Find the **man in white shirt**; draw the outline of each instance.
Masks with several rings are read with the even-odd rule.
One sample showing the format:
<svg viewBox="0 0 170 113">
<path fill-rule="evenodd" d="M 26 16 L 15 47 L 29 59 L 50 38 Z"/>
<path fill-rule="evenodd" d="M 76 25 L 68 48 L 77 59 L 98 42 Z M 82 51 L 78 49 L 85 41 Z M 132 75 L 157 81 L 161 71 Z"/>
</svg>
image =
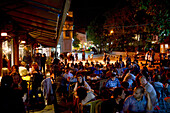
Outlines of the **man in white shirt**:
<svg viewBox="0 0 170 113">
<path fill-rule="evenodd" d="M 157 99 L 157 95 L 155 90 L 153 86 L 147 81 L 145 76 L 143 76 L 139 78 L 140 80 L 141 85 L 145 88 L 148 93 L 149 93 L 150 97 L 153 107 L 153 109 L 156 105 L 158 100 Z"/>
<path fill-rule="evenodd" d="M 26 76 L 28 72 L 28 71 L 25 66 L 26 66 L 26 63 L 22 61 L 21 64 L 21 66 L 19 66 L 19 74 L 22 76 Z"/>
</svg>

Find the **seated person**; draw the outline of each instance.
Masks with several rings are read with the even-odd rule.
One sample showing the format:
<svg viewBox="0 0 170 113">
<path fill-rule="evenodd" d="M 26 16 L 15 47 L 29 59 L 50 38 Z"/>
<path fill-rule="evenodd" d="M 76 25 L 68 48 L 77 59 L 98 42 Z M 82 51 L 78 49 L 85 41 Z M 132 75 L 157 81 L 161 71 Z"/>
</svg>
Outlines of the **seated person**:
<svg viewBox="0 0 170 113">
<path fill-rule="evenodd" d="M 12 89 L 13 79 L 11 76 L 3 76 L 1 81 L 0 94 L 0 110 L 1 112 L 10 113 L 17 113 L 18 111 L 16 108 L 16 101 L 13 88 Z"/>
<path fill-rule="evenodd" d="M 129 83 L 129 87 L 132 88 L 133 86 L 132 85 L 136 78 L 137 77 L 133 75 L 135 74 L 130 73 L 132 72 L 130 70 L 126 75 L 123 80 L 123 82 L 128 82 Z"/>
<path fill-rule="evenodd" d="M 164 97 L 163 96 L 163 92 L 162 92 L 164 89 L 163 84 L 159 81 L 161 80 L 161 76 L 157 74 L 156 73 L 153 77 L 153 83 L 152 84 L 156 91 L 158 95 L 157 94 L 158 98 Z"/>
<path fill-rule="evenodd" d="M 19 74 L 22 76 L 26 76 L 28 72 L 26 67 L 26 63 L 22 61 L 21 64 L 21 66 L 19 66 Z"/>
<path fill-rule="evenodd" d="M 140 86 L 134 88 L 134 92 L 133 95 L 131 95 L 125 99 L 123 107 L 123 112 L 127 113 L 128 112 L 139 113 L 137 112 L 144 113 L 148 111 L 151 111 L 152 109 L 151 99 L 150 98 L 149 93 L 146 92 L 146 96 L 145 93 L 144 95 L 145 91 L 144 87 Z"/>
<path fill-rule="evenodd" d="M 107 79 L 105 87 L 111 91 L 114 91 L 115 88 L 120 87 L 121 87 L 120 83 L 118 79 L 117 77 L 116 79 L 116 76 L 115 72 L 112 72 L 112 74 L 108 80 Z"/>
<path fill-rule="evenodd" d="M 21 77 L 19 74 L 15 74 L 11 77 L 13 77 L 13 88 L 14 90 L 18 90 L 20 92 L 21 96 L 21 97 L 25 94 L 23 93 L 27 93 L 27 83 L 24 79 L 23 81 Z"/>
<path fill-rule="evenodd" d="M 84 105 L 89 102 L 95 100 L 96 100 L 95 95 L 94 96 L 93 92 L 89 91 L 84 87 L 79 86 L 77 89 L 77 95 L 79 98 L 79 104 L 80 102 L 83 106 Z"/>
<path fill-rule="evenodd" d="M 88 76 L 87 77 L 88 80 L 93 80 L 93 81 L 101 79 L 100 78 L 100 76 L 99 75 L 94 73 L 96 71 L 92 71 L 94 72 Z"/>
<path fill-rule="evenodd" d="M 133 94 L 132 88 L 131 90 L 129 87 L 129 83 L 124 81 L 125 82 L 121 82 L 121 87 L 123 88 L 126 95 L 127 98 L 128 96 Z"/>
<path fill-rule="evenodd" d="M 167 73 L 166 76 L 166 80 L 164 82 L 165 92 L 168 98 L 169 96 L 170 98 L 170 73 Z"/>
<path fill-rule="evenodd" d="M 18 66 L 17 65 L 13 65 L 11 68 L 10 72 L 9 73 L 10 76 L 13 76 L 16 72 L 18 74 L 19 73 L 18 70 Z"/>
<path fill-rule="evenodd" d="M 17 109 L 19 110 L 18 113 L 23 112 L 25 111 L 25 107 L 23 102 L 27 99 L 25 98 L 26 99 L 21 98 L 23 97 L 26 92 L 27 94 L 27 85 L 26 81 L 22 80 L 21 76 L 18 74 L 13 74 L 12 78 L 13 76 L 13 87 L 12 88 L 14 89 L 14 93 L 16 100 Z"/>
<path fill-rule="evenodd" d="M 156 105 L 158 100 L 157 98 L 157 94 L 153 86 L 147 81 L 145 76 L 141 76 L 139 79 L 141 84 L 146 90 L 146 92 L 148 92 L 153 106 L 153 109 Z"/>
<path fill-rule="evenodd" d="M 75 91 L 78 89 L 76 88 L 80 86 L 84 87 L 89 91 L 91 91 L 91 87 L 89 85 L 84 79 L 82 74 L 79 74 L 77 77 L 77 81 L 75 85 L 74 90 Z"/>
<path fill-rule="evenodd" d="M 100 70 L 98 65 L 96 65 L 96 71 L 95 69 L 94 74 L 96 74 L 100 77 L 102 77 L 103 73 L 102 70 Z"/>
<path fill-rule="evenodd" d="M 70 74 L 70 69 L 68 68 L 66 69 L 65 70 L 65 74 L 64 72 L 63 77 L 67 80 L 65 81 L 70 82 L 70 79 L 73 78 L 73 74 L 71 72 Z"/>
<path fill-rule="evenodd" d="M 115 88 L 115 89 L 113 94 L 114 98 L 111 98 L 103 102 L 102 105 L 101 113 L 114 113 L 121 112 L 123 109 L 123 104 L 125 97 L 126 94 L 125 93 L 123 88 L 119 87 L 120 88 Z"/>
</svg>

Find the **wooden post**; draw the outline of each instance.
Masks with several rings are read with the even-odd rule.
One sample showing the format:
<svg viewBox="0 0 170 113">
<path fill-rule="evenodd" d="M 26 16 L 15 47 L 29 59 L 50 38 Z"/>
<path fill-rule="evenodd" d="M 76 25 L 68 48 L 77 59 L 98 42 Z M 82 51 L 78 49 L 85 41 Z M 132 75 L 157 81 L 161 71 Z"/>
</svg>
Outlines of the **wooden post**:
<svg viewBox="0 0 170 113">
<path fill-rule="evenodd" d="M 2 61 L 3 63 L 2 58 L 2 40 L 0 38 L 0 75 L 1 77 L 2 65 Z"/>
<path fill-rule="evenodd" d="M 19 48 L 18 37 L 14 37 L 16 38 L 13 38 L 13 45 L 14 51 L 13 56 L 14 58 L 13 57 L 14 61 L 14 65 L 18 65 L 19 67 Z"/>
</svg>

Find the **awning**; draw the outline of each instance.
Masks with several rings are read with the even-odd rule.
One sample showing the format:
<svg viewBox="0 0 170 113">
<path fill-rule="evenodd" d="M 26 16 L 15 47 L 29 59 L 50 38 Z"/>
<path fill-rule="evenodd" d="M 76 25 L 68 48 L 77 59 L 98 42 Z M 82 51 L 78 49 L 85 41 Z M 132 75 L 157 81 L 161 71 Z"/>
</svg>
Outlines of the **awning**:
<svg viewBox="0 0 170 113">
<path fill-rule="evenodd" d="M 69 8 L 70 8 L 71 0 L 0 0 L 0 10 L 11 17 L 17 24 L 17 25 L 21 26 L 22 30 L 23 30 L 36 40 L 36 42 L 46 46 L 55 47 L 57 44 L 59 40 L 63 27 Z"/>
</svg>

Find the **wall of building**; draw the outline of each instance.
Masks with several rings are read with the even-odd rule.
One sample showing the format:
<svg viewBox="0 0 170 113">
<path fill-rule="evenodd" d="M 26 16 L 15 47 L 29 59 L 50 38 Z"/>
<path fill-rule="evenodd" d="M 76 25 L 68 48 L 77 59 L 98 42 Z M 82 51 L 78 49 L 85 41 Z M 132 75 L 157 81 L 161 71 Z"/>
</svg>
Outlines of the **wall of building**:
<svg viewBox="0 0 170 113">
<path fill-rule="evenodd" d="M 76 36 L 80 41 L 81 47 L 79 48 L 83 48 L 88 45 L 87 44 L 86 34 L 81 33 L 77 32 L 76 31 Z"/>
<path fill-rule="evenodd" d="M 73 19 L 69 19 L 72 18 L 73 18 L 73 13 L 71 12 L 69 12 L 67 16 L 69 17 L 68 21 L 67 18 L 63 27 L 63 30 L 60 37 L 58 45 L 60 45 L 60 53 L 65 52 L 71 52 L 72 50 L 72 46 L 73 32 Z"/>
</svg>

